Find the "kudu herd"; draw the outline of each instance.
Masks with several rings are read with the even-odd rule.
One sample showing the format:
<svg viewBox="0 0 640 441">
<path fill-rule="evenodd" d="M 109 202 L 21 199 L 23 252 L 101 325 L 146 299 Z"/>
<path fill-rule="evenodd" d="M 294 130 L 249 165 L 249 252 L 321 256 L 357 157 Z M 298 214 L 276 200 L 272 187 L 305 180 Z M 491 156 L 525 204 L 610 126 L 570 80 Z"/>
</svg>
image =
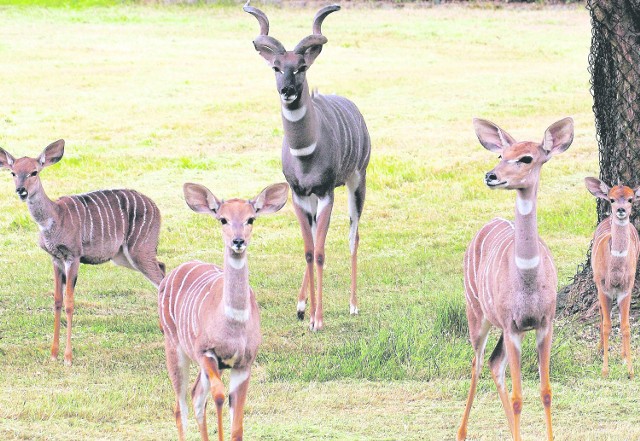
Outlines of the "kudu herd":
<svg viewBox="0 0 640 441">
<path fill-rule="evenodd" d="M 289 51 L 269 33 L 268 16 L 247 2 L 242 9 L 256 18 L 261 32 L 253 41 L 255 49 L 274 71 L 284 131 L 282 146 L 282 171 L 288 183 L 270 185 L 252 200 L 221 200 L 202 185 L 187 183 L 183 188 L 185 202 L 195 212 L 210 215 L 221 224 L 224 252 L 223 267 L 198 261 L 185 262 L 165 276 L 165 265 L 156 258 L 161 218 L 159 209 L 151 199 L 133 190 L 102 190 L 50 200 L 40 181 L 41 170 L 63 159 L 64 140 L 52 143 L 36 158 L 16 158 L 0 148 L 0 167 L 10 169 L 17 192 L 40 229 L 40 246 L 51 255 L 54 272 L 54 329 L 51 358 L 58 357 L 61 310 L 65 307 L 67 335 L 64 363 L 72 365 L 71 327 L 74 310 L 74 292 L 80 263 L 99 264 L 110 261 L 141 272 L 158 290 L 158 313 L 165 344 L 166 366 L 176 395 L 175 416 L 179 439 L 184 440 L 187 426 L 189 369 L 192 362 L 200 368 L 191 390 L 192 404 L 202 440 L 207 440 L 206 407 L 210 393 L 216 406 L 218 440 L 223 440 L 222 406 L 228 394 L 232 440 L 243 439 L 243 416 L 251 369 L 261 342 L 259 305 L 249 283 L 247 251 L 255 218 L 279 211 L 286 203 L 290 186 L 294 211 L 302 232 L 306 264 L 297 302 L 297 317 L 303 320 L 308 299 L 311 331 L 323 330 L 323 277 L 326 243 L 336 187 L 346 185 L 350 223 L 349 240 L 351 256 L 350 314 L 359 314 L 356 293 L 359 226 L 366 194 L 366 177 L 372 144 L 364 118 L 354 103 L 340 96 L 311 93 L 305 75 L 328 41 L 321 29 L 325 17 L 341 8 L 335 4 L 320 9 L 314 18 L 311 33 Z M 484 176 L 488 188 L 516 190 L 515 222 L 496 217 L 480 229 L 469 245 L 464 256 L 464 286 L 470 339 L 474 353 L 469 394 L 456 440 L 464 440 L 491 327 L 499 328 L 500 336 L 488 362 L 513 440 L 521 441 L 520 418 L 522 409 L 521 348 L 525 332 L 535 331 L 540 379 L 540 394 L 545 416 L 548 441 L 553 439 L 551 412 L 550 359 L 556 303 L 557 275 L 551 253 L 537 232 L 537 197 L 541 168 L 550 159 L 568 149 L 574 139 L 573 119 L 567 117 L 551 125 L 544 133 L 542 142 L 519 142 L 498 126 L 484 119 L 472 120 L 480 145 L 501 157 L 498 165 Z M 600 308 L 600 348 L 604 355 L 602 374 L 607 377 L 612 303 L 615 298 L 620 310 L 623 355 L 631 378 L 633 374 L 629 314 L 640 244 L 637 230 L 630 221 L 631 207 L 640 197 L 640 188 L 632 189 L 619 183 L 613 187 L 595 178 L 585 178 L 588 191 L 611 204 L 612 214 L 598 225 L 594 235 L 591 259 Z M 226 395 L 220 372 L 230 369 L 229 391 Z M 505 380 L 506 366 L 510 368 L 512 391 L 510 397 Z"/>
</svg>

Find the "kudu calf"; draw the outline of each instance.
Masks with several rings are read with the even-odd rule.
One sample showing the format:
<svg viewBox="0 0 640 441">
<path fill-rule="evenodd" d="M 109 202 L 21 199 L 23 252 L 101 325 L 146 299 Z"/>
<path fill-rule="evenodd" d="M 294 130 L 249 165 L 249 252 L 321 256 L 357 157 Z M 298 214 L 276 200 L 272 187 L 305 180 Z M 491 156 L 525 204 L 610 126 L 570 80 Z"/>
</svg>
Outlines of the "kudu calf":
<svg viewBox="0 0 640 441">
<path fill-rule="evenodd" d="M 64 196 L 56 201 L 50 200 L 45 193 L 39 175 L 42 169 L 60 161 L 64 153 L 64 140 L 59 140 L 46 147 L 38 158 L 25 157 L 18 159 L 0 148 L 0 166 L 10 170 L 15 182 L 16 192 L 22 201 L 26 201 L 29 210 L 40 229 L 39 245 L 52 256 L 54 271 L 54 333 L 51 355 L 52 359 L 57 359 L 59 346 L 60 319 L 63 300 L 67 319 L 67 336 L 64 358 L 65 364 L 72 365 L 71 331 L 74 308 L 74 292 L 80 263 L 99 264 L 111 260 L 116 264 L 140 271 L 157 287 L 164 276 L 165 266 L 156 257 L 161 218 L 159 210 L 151 199 L 133 190 L 104 190 L 73 196 Z"/>
<path fill-rule="evenodd" d="M 622 356 L 626 359 L 629 378 L 633 377 L 629 316 L 637 263 L 640 251 L 640 241 L 636 228 L 629 220 L 633 203 L 640 198 L 640 186 L 634 190 L 626 186 L 618 185 L 611 188 L 605 183 L 595 178 L 589 177 L 584 179 L 587 189 L 596 197 L 610 202 L 612 214 L 601 222 L 595 229 L 591 257 L 594 280 L 597 288 L 600 308 L 600 336 L 599 349 L 603 350 L 603 364 L 602 373 L 603 377 L 608 376 L 608 347 L 611 324 L 612 302 L 615 298 L 619 308 L 622 337 Z"/>
<path fill-rule="evenodd" d="M 506 132 L 491 122 L 479 119 L 473 121 L 478 140 L 485 148 L 500 155 L 500 163 L 485 176 L 485 184 L 491 188 L 516 189 L 516 204 L 515 223 L 499 218 L 493 219 L 476 234 L 466 251 L 464 260 L 466 307 L 471 343 L 475 353 L 472 365 L 471 386 L 465 410 L 457 436 L 458 441 L 466 439 L 468 419 L 481 369 L 489 330 L 493 326 L 499 328 L 502 334 L 490 358 L 489 364 L 514 440 L 520 441 L 520 416 L 522 408 L 521 372 L 520 360 L 522 339 L 526 331 L 535 330 L 536 336 L 541 387 L 541 397 L 545 411 L 548 441 L 553 439 L 551 417 L 551 389 L 549 379 L 550 354 L 556 303 L 557 275 L 550 251 L 538 235 L 536 204 L 541 167 L 553 156 L 564 152 L 573 141 L 573 122 L 571 118 L 565 118 L 553 124 L 545 131 L 542 143 L 530 142 L 518 142 Z M 510 367 L 513 391 L 510 402 L 505 384 L 505 372 L 507 361 Z"/>
<path fill-rule="evenodd" d="M 261 340 L 259 310 L 253 290 L 249 286 L 246 250 L 249 243 L 255 218 L 278 211 L 287 202 L 288 188 L 286 183 L 270 185 L 252 200 L 231 199 L 226 201 L 219 200 L 204 186 L 186 183 L 184 187 L 185 201 L 194 212 L 212 215 L 221 223 L 225 251 L 223 267 L 197 261 L 184 263 L 167 275 L 159 287 L 158 300 L 160 321 L 164 332 L 167 369 L 176 395 L 175 417 L 180 440 L 184 440 L 188 413 L 186 399 L 190 361 L 196 362 L 201 369 L 192 389 L 193 406 L 202 439 L 207 441 L 206 406 L 210 390 L 216 405 L 219 440 L 223 440 L 222 407 L 224 400 L 224 388 L 220 378 L 222 369 L 231 369 L 229 391 L 233 440 L 243 440 L 243 410 L 247 392 L 251 367 L 255 359 Z"/>
<path fill-rule="evenodd" d="M 268 35 L 269 22 L 265 14 L 256 8 L 249 6 L 248 1 L 243 10 L 255 16 L 260 25 L 260 34 L 254 41 L 255 48 L 275 72 L 277 89 L 280 97 L 284 136 L 282 151 L 282 162 L 284 175 L 292 190 L 294 208 L 301 227 L 307 264 L 298 298 L 297 311 L 299 320 L 304 318 L 308 286 L 310 302 L 310 329 L 319 331 L 323 326 L 322 286 L 325 245 L 334 199 L 334 188 L 347 184 L 350 223 L 351 279 L 350 314 L 358 314 L 356 291 L 357 271 L 357 253 L 359 241 L 358 226 L 364 204 L 366 188 L 366 170 L 370 155 L 370 138 L 364 119 L 355 104 L 343 97 L 332 95 L 310 94 L 306 78 L 306 72 L 320 53 L 327 40 L 321 33 L 321 25 L 327 15 L 340 9 L 338 5 L 326 6 L 316 14 L 313 24 L 313 33 L 300 41 L 293 51 L 287 51 L 278 40 Z M 317 268 L 317 303 L 314 289 L 314 260 Z"/>
</svg>

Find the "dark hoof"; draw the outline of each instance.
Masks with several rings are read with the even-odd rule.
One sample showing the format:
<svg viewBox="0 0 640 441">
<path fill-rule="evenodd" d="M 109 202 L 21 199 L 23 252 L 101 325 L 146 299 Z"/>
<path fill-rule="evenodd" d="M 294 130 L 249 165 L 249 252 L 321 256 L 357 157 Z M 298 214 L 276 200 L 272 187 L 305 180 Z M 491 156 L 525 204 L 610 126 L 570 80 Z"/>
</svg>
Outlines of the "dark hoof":
<svg viewBox="0 0 640 441">
<path fill-rule="evenodd" d="M 304 320 L 304 316 L 305 314 L 304 310 L 302 311 L 297 311 L 297 316 L 298 320 Z"/>
</svg>

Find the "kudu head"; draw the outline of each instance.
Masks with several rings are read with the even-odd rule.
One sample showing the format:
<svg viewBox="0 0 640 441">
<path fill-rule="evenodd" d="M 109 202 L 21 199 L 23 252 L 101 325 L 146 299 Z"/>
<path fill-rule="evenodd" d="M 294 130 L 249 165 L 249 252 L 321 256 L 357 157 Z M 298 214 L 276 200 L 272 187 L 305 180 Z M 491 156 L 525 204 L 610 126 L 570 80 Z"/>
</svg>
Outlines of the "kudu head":
<svg viewBox="0 0 640 441">
<path fill-rule="evenodd" d="M 260 216 L 276 212 L 284 206 L 287 200 L 289 186 L 285 183 L 274 184 L 266 188 L 257 196 L 250 200 L 234 199 L 226 200 L 220 200 L 207 188 L 199 184 L 185 183 L 183 187 L 186 202 L 193 211 L 204 214 L 210 214 L 219 220 L 222 226 L 223 238 L 225 245 L 233 255 L 242 255 L 249 244 L 254 220 Z"/>
<path fill-rule="evenodd" d="M 277 89 L 283 104 L 295 107 L 298 100 L 302 95 L 306 79 L 305 73 L 322 50 L 323 45 L 327 42 L 327 38 L 321 34 L 321 25 L 327 15 L 341 8 L 337 5 L 330 5 L 319 10 L 313 21 L 313 33 L 302 39 L 292 51 L 287 51 L 278 40 L 268 35 L 269 29 L 269 22 L 266 15 L 260 10 L 249 5 L 248 0 L 243 9 L 254 16 L 260 24 L 260 35 L 253 41 L 255 49 L 268 63 L 275 72 Z"/>
<path fill-rule="evenodd" d="M 553 156 L 563 152 L 572 144 L 574 130 L 572 118 L 567 117 L 553 124 L 545 131 L 543 141 L 539 143 L 533 142 L 516 142 L 513 137 L 490 121 L 474 118 L 473 122 L 476 134 L 480 142 L 486 149 L 499 154 L 501 159 L 499 164 L 485 175 L 485 184 L 491 188 L 518 189 L 537 188 L 541 167 Z"/>
<path fill-rule="evenodd" d="M 626 224 L 631 213 L 632 204 L 640 199 L 640 186 L 634 189 L 620 184 L 611 187 L 599 179 L 592 177 L 586 177 L 585 184 L 590 193 L 596 197 L 608 201 L 611 205 L 611 212 L 621 224 Z"/>
<path fill-rule="evenodd" d="M 0 148 L 0 167 L 9 169 L 14 179 L 17 194 L 23 202 L 31 196 L 42 189 L 39 173 L 43 168 L 56 163 L 61 159 L 64 153 L 64 140 L 60 139 L 48 145 L 40 155 L 36 158 L 23 157 L 16 160 L 11 154 Z"/>
</svg>

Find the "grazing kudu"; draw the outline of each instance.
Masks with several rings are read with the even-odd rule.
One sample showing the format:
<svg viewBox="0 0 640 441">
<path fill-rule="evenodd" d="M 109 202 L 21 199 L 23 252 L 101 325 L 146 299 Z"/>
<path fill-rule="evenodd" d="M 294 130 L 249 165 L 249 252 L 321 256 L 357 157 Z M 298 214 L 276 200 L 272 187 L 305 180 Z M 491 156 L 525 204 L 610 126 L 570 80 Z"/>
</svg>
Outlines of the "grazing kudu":
<svg viewBox="0 0 640 441">
<path fill-rule="evenodd" d="M 564 152 L 573 141 L 573 119 L 565 118 L 553 124 L 545 131 L 542 143 L 532 142 L 517 142 L 506 132 L 491 122 L 480 119 L 472 120 L 480 143 L 487 149 L 501 155 L 500 163 L 484 177 L 488 187 L 516 190 L 516 204 L 515 223 L 497 217 L 486 224 L 475 236 L 467 249 L 464 260 L 466 307 L 471 343 L 475 353 L 472 364 L 471 386 L 465 410 L 457 436 L 458 441 L 466 439 L 468 419 L 482 367 L 484 353 L 489 331 L 492 326 L 499 328 L 502 334 L 490 358 L 489 364 L 514 440 L 520 441 L 520 417 L 522 406 L 521 371 L 521 341 L 526 331 L 535 330 L 541 386 L 541 397 L 545 412 L 548 441 L 553 439 L 551 417 L 551 389 L 549 379 L 550 354 L 557 293 L 557 275 L 550 251 L 538 235 L 536 204 L 541 167 L 554 155 Z M 505 370 L 508 361 L 512 382 L 512 396 L 509 400 L 505 383 Z"/>
<path fill-rule="evenodd" d="M 355 104 L 343 97 L 332 95 L 310 94 L 305 73 L 320 53 L 327 40 L 321 33 L 321 24 L 327 15 L 340 9 L 338 5 L 326 6 L 316 14 L 313 24 L 313 33 L 300 41 L 293 51 L 287 51 L 278 40 L 268 35 L 269 23 L 265 13 L 248 5 L 247 1 L 244 10 L 256 17 L 260 25 L 260 34 L 254 41 L 255 48 L 275 72 L 277 89 L 281 100 L 281 109 L 284 132 L 282 151 L 282 163 L 284 175 L 292 190 L 294 207 L 302 232 L 306 260 L 307 264 L 298 298 L 297 313 L 299 320 L 304 318 L 308 286 L 310 302 L 310 329 L 319 331 L 323 326 L 322 285 L 325 256 L 325 243 L 334 201 L 334 188 L 347 184 L 350 225 L 349 241 L 351 254 L 351 279 L 350 314 L 358 314 L 356 291 L 357 271 L 357 253 L 359 241 L 358 226 L 364 204 L 366 188 L 366 170 L 370 155 L 370 139 L 364 119 Z M 314 260 L 317 268 L 317 303 L 314 289 Z"/>
<path fill-rule="evenodd" d="M 287 183 L 270 185 L 255 198 L 248 201 L 239 199 L 219 200 L 204 186 L 187 183 L 184 187 L 185 201 L 194 212 L 213 215 L 221 224 L 225 251 L 223 268 L 196 260 L 184 263 L 167 275 L 160 285 L 158 301 L 160 319 L 164 334 L 167 369 L 176 395 L 175 417 L 180 440 L 184 440 L 188 414 L 186 397 L 191 360 L 201 368 L 191 393 L 194 410 L 202 439 L 208 440 L 206 421 L 206 406 L 210 390 L 216 406 L 219 441 L 223 441 L 222 408 L 225 398 L 221 375 L 221 369 L 230 368 L 229 402 L 232 427 L 232 441 L 243 440 L 243 410 L 249 383 L 250 370 L 261 342 L 259 310 L 254 293 L 249 285 L 246 249 L 250 241 L 254 219 L 265 214 L 274 213 L 285 205 L 288 194 Z"/>
<path fill-rule="evenodd" d="M 589 177 L 584 179 L 587 189 L 596 197 L 611 202 L 611 215 L 603 220 L 597 227 L 594 235 L 591 258 L 594 279 L 597 289 L 600 308 L 600 336 L 599 349 L 603 350 L 603 364 L 602 373 L 603 377 L 608 377 L 608 356 L 609 336 L 611 332 L 611 322 L 612 300 L 616 300 L 619 308 L 622 337 L 622 356 L 626 359 L 629 378 L 633 378 L 633 371 L 630 341 L 630 327 L 629 320 L 631 301 L 631 294 L 634 284 L 637 262 L 640 251 L 640 242 L 637 230 L 629 219 L 633 203 L 640 198 L 640 186 L 634 190 L 626 186 L 618 185 L 611 188 L 605 183 L 595 178 Z"/>
<path fill-rule="evenodd" d="M 156 257 L 161 218 L 159 210 L 151 199 L 133 190 L 104 190 L 78 195 L 64 196 L 56 201 L 50 200 L 44 191 L 39 175 L 42 169 L 60 161 L 64 153 L 64 140 L 59 140 L 46 147 L 38 158 L 25 157 L 17 159 L 4 150 L 0 148 L 0 166 L 9 169 L 14 179 L 16 192 L 22 201 L 26 201 L 29 210 L 40 229 L 39 245 L 52 256 L 54 272 L 54 335 L 50 358 L 57 359 L 59 347 L 60 319 L 63 301 L 67 319 L 66 349 L 64 355 L 65 364 L 72 365 L 71 331 L 74 308 L 74 292 L 80 263 L 99 264 L 112 260 L 116 264 L 140 271 L 157 287 L 164 276 L 165 266 Z"/>
</svg>

